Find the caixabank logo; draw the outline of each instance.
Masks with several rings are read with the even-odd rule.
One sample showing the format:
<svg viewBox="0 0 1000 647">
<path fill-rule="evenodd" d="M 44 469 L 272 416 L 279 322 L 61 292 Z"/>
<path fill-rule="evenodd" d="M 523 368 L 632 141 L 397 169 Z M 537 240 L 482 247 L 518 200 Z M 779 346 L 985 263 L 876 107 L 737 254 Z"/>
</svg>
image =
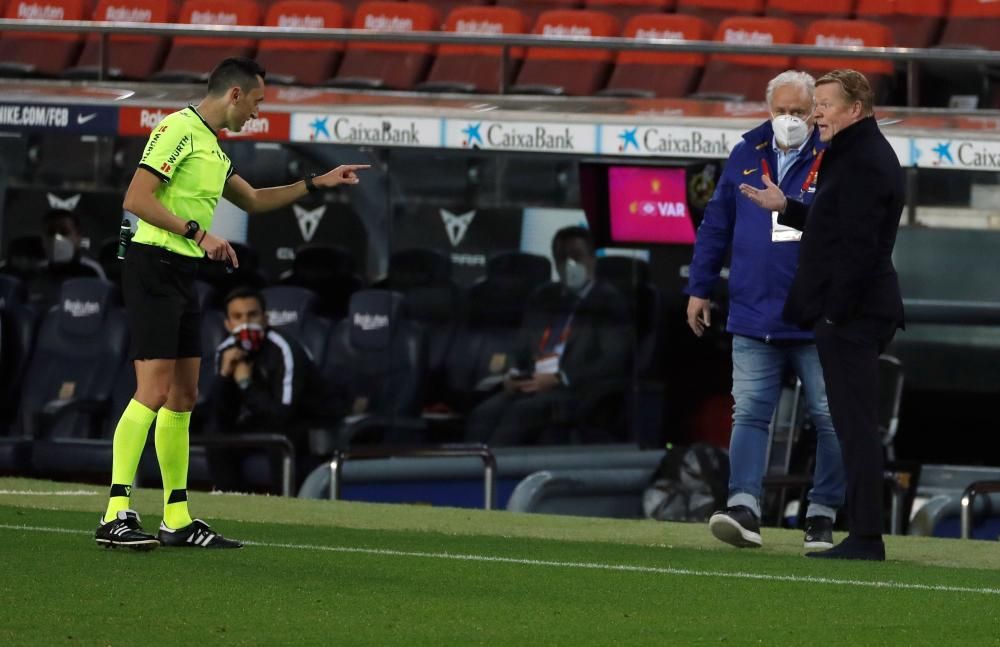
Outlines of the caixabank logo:
<svg viewBox="0 0 1000 647">
<path fill-rule="evenodd" d="M 614 154 L 642 156 L 646 155 L 713 158 L 727 158 L 739 136 L 739 132 L 720 129 L 714 129 L 668 126 L 645 126 L 630 125 L 606 127 L 603 130 L 602 152 Z"/>
<path fill-rule="evenodd" d="M 586 152 L 594 152 L 595 137 L 593 125 L 516 122 L 465 122 L 458 121 L 448 124 L 448 146 L 453 148 L 476 149 L 495 149 L 540 152 L 573 153 Z"/>
<path fill-rule="evenodd" d="M 437 146 L 440 141 L 441 124 L 438 119 L 429 119 L 348 115 L 315 114 L 309 115 L 295 114 L 292 121 L 292 139 L 296 141 L 325 142 L 339 142 L 355 144 L 419 147 Z"/>
</svg>

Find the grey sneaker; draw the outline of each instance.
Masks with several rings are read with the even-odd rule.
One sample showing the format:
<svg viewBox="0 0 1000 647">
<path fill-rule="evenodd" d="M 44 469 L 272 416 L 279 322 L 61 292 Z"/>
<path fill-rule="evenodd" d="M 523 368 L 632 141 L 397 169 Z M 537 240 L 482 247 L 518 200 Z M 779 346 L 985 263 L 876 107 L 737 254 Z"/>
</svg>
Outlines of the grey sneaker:
<svg viewBox="0 0 1000 647">
<path fill-rule="evenodd" d="M 807 518 L 805 523 L 804 548 L 809 549 L 828 549 L 833 547 L 833 520 L 825 516 L 815 516 Z"/>
<path fill-rule="evenodd" d="M 709 526 L 712 533 L 717 539 L 734 546 L 754 548 L 761 547 L 762 543 L 759 519 L 748 506 L 731 506 L 722 511 L 714 513 L 709 520 Z"/>
</svg>

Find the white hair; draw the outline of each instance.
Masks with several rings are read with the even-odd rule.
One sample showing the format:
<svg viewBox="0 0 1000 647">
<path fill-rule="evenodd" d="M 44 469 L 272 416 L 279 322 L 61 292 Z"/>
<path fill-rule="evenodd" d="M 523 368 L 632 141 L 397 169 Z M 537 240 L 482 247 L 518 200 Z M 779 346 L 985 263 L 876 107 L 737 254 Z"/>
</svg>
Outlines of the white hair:
<svg viewBox="0 0 1000 647">
<path fill-rule="evenodd" d="M 814 101 L 815 81 L 814 77 L 805 72 L 794 70 L 786 70 L 770 80 L 766 88 L 766 102 L 770 108 L 774 92 L 778 88 L 789 85 L 798 85 L 807 95 L 811 103 Z"/>
</svg>

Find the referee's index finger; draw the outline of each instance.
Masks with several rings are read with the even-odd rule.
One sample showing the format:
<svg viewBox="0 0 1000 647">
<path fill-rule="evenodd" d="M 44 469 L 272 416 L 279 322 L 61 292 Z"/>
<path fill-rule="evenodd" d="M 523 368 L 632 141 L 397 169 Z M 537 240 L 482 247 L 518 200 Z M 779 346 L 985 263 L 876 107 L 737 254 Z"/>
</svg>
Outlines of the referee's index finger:
<svg viewBox="0 0 1000 647">
<path fill-rule="evenodd" d="M 359 165 L 343 165 L 343 168 L 350 170 L 360 170 L 372 168 L 370 164 L 361 164 Z"/>
<path fill-rule="evenodd" d="M 226 242 L 225 248 L 225 252 L 228 257 L 230 263 L 234 269 L 239 267 L 239 262 L 235 251 L 229 242 Z"/>
</svg>

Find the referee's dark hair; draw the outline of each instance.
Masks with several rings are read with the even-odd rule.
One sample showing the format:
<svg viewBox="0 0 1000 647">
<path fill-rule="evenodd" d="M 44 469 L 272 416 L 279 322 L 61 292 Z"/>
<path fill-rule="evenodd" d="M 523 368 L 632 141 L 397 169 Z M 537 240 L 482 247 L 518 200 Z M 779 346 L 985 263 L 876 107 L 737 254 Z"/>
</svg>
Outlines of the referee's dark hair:
<svg viewBox="0 0 1000 647">
<path fill-rule="evenodd" d="M 208 80 L 208 95 L 217 97 L 225 94 L 231 87 L 238 86 L 246 93 L 258 86 L 257 77 L 265 78 L 266 74 L 265 69 L 254 60 L 243 57 L 231 57 L 220 62 L 211 73 Z"/>
<path fill-rule="evenodd" d="M 262 311 L 266 311 L 266 302 L 261 292 L 255 288 L 247 286 L 241 286 L 232 290 L 225 296 L 223 304 L 223 310 L 228 318 L 228 306 L 233 300 L 247 298 L 252 298 L 257 300 L 260 305 Z"/>
</svg>

